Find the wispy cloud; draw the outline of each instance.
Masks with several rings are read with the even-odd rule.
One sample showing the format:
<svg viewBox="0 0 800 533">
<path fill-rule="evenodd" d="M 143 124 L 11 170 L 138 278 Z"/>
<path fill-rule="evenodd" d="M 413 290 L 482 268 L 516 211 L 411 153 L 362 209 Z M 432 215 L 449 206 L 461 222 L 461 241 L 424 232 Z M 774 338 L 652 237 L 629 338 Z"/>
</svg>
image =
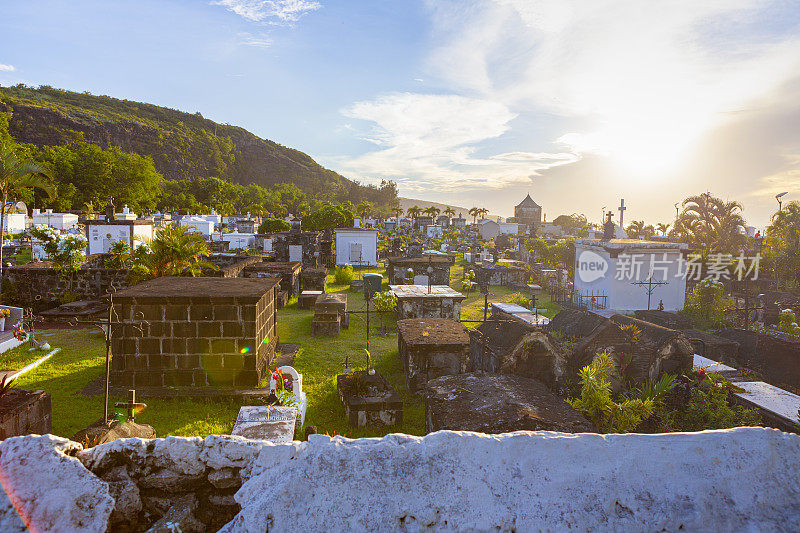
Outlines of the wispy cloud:
<svg viewBox="0 0 800 533">
<path fill-rule="evenodd" d="M 353 159 L 353 165 L 368 176 L 382 168 L 400 171 L 418 187 L 436 191 L 441 180 L 449 187 L 474 183 L 481 176 L 498 177 L 498 183 L 519 184 L 536 175 L 555 176 L 572 184 L 596 178 L 586 174 L 587 169 L 604 172 L 605 188 L 629 192 L 637 186 L 658 184 L 667 195 L 683 195 L 682 186 L 725 189 L 746 198 L 762 179 L 768 189 L 777 182 L 794 183 L 796 161 L 784 155 L 798 153 L 796 128 L 787 128 L 789 103 L 776 100 L 783 89 L 800 70 L 800 17 L 790 4 L 767 0 L 669 0 L 647 8 L 638 0 L 426 0 L 432 20 L 431 47 L 424 78 L 444 92 L 466 98 L 467 106 L 424 105 L 421 97 L 414 104 L 424 111 L 411 114 L 420 124 L 416 132 L 432 131 L 423 137 L 410 135 L 408 128 L 386 120 L 392 109 L 410 112 L 400 100 L 375 99 L 357 115 L 376 124 L 380 150 Z M 760 106 L 776 117 L 782 135 L 759 151 L 750 149 L 755 140 L 767 133 L 738 122 L 743 112 L 756 112 Z M 446 144 L 452 122 L 461 131 L 477 132 L 467 142 Z M 588 209 L 596 198 L 578 196 L 561 210 Z M 724 138 L 735 132 L 748 135 L 735 145 Z M 498 149 L 505 139 L 514 139 L 514 151 Z M 414 150 L 409 138 L 416 138 L 428 152 Z M 712 147 L 720 151 L 698 155 L 699 146 Z M 672 203 L 665 203 L 664 216 Z"/>
<path fill-rule="evenodd" d="M 314 0 L 213 0 L 210 4 L 223 6 L 245 19 L 255 22 L 265 22 L 273 24 L 291 24 L 296 22 L 303 16 L 322 7 L 320 3 Z"/>
<path fill-rule="evenodd" d="M 340 163 L 352 174 L 370 177 L 391 177 L 399 181 L 406 191 L 446 191 L 481 188 L 499 188 L 514 182 L 527 181 L 541 169 L 574 161 L 576 156 L 568 153 L 550 154 L 516 152 L 485 156 L 478 155 L 477 144 L 499 137 L 509 130 L 516 115 L 501 103 L 454 95 L 403 93 L 397 93 L 366 101 L 357 102 L 343 111 L 344 116 L 372 123 L 372 127 L 361 133 L 362 138 L 376 145 L 378 149 Z"/>
<path fill-rule="evenodd" d="M 269 48 L 273 43 L 272 39 L 266 34 L 255 35 L 248 32 L 242 32 L 237 35 L 239 45 L 249 46 L 261 48 Z"/>
<path fill-rule="evenodd" d="M 0 64 L 0 71 L 7 71 L 12 72 L 16 70 L 14 66 L 9 64 Z"/>
</svg>

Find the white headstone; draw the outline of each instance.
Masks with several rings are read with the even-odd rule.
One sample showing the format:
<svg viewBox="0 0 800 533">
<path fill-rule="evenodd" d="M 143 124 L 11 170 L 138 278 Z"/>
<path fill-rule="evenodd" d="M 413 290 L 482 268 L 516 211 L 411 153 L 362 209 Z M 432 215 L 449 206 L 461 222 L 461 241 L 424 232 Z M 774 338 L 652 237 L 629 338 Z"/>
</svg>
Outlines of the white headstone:
<svg viewBox="0 0 800 533">
<path fill-rule="evenodd" d="M 266 440 L 276 443 L 287 443 L 293 441 L 295 425 L 298 413 L 296 408 L 292 407 L 260 406 L 242 406 L 231 434 L 253 439 Z"/>
</svg>

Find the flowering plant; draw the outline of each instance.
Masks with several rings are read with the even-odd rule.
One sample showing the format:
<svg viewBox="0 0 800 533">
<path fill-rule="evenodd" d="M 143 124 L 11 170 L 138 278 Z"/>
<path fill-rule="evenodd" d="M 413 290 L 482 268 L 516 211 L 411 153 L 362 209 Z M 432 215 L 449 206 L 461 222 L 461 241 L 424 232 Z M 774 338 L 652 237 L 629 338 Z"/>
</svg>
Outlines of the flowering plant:
<svg viewBox="0 0 800 533">
<path fill-rule="evenodd" d="M 16 340 L 21 341 L 25 341 L 27 340 L 29 336 L 27 332 L 23 329 L 22 325 L 17 325 L 14 330 L 13 335 Z"/>
<path fill-rule="evenodd" d="M 11 313 L 10 309 L 4 308 L 0 308 L 0 318 L 7 318 L 9 317 Z"/>
<path fill-rule="evenodd" d="M 281 405 L 288 407 L 293 407 L 298 408 L 298 417 L 299 415 L 299 407 L 300 403 L 298 398 L 293 391 L 293 383 L 291 377 L 284 375 L 280 369 L 277 369 L 271 374 L 276 383 L 275 397 L 276 395 Z"/>
<path fill-rule="evenodd" d="M 85 260 L 85 251 L 88 244 L 86 237 L 80 234 L 73 234 L 61 235 L 58 231 L 51 227 L 43 225 L 37 225 L 31 232 L 32 236 L 41 242 L 44 250 L 49 258 L 54 264 L 56 268 L 70 274 L 76 272 Z"/>
</svg>

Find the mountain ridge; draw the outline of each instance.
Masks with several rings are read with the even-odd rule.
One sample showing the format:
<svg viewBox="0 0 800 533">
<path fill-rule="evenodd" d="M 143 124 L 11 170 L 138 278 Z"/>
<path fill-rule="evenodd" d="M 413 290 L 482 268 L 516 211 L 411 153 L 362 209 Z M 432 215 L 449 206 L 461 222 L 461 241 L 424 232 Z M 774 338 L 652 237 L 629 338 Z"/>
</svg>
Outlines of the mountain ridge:
<svg viewBox="0 0 800 533">
<path fill-rule="evenodd" d="M 396 187 L 387 181 L 381 187 L 361 184 L 323 167 L 308 155 L 300 151 L 257 136 L 242 127 L 218 123 L 202 116 L 146 103 L 57 89 L 47 86 L 36 88 L 19 85 L 11 87 L 0 87 L 0 112 L 10 112 L 9 132 L 18 142 L 29 143 L 42 147 L 82 141 L 104 147 L 119 146 L 123 151 L 151 157 L 157 171 L 166 179 L 182 179 L 196 177 L 218 177 L 226 181 L 243 185 L 253 184 L 268 187 L 283 183 L 293 183 L 309 195 L 341 201 L 367 200 L 380 205 L 387 205 L 396 201 Z"/>
</svg>

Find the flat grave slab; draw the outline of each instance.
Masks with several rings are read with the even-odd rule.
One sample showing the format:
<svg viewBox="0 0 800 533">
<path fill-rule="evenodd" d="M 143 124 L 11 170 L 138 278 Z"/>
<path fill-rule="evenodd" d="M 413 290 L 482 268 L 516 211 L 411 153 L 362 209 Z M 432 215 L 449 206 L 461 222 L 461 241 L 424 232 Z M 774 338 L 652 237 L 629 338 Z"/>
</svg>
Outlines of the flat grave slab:
<svg viewBox="0 0 800 533">
<path fill-rule="evenodd" d="M 390 292 L 398 298 L 398 319 L 413 318 L 441 318 L 460 319 L 461 305 L 466 296 L 446 285 L 389 285 Z"/>
<path fill-rule="evenodd" d="M 541 314 L 541 312 L 537 313 L 518 304 L 502 302 L 491 303 L 491 310 L 493 315 L 498 315 L 512 318 L 534 326 L 542 326 L 549 323 L 549 319 Z"/>
<path fill-rule="evenodd" d="M 324 293 L 321 291 L 310 291 L 304 291 L 299 295 L 298 300 L 298 308 L 303 309 L 311 309 L 315 303 L 318 297 Z"/>
<path fill-rule="evenodd" d="M 758 381 L 754 382 L 737 382 L 736 385 L 746 390 L 733 395 L 749 406 L 759 408 L 764 414 L 781 422 L 799 428 L 800 424 L 798 420 L 798 411 L 800 407 L 800 396 L 774 386 L 765 382 Z"/>
<path fill-rule="evenodd" d="M 253 439 L 266 440 L 276 443 L 285 443 L 292 442 L 298 413 L 297 409 L 293 407 L 263 406 L 241 406 L 238 416 L 231 434 Z"/>
<path fill-rule="evenodd" d="M 463 294 L 453 289 L 449 286 L 443 285 L 432 285 L 429 292 L 427 285 L 390 285 L 389 288 L 392 293 L 399 298 L 464 298 Z"/>
</svg>

